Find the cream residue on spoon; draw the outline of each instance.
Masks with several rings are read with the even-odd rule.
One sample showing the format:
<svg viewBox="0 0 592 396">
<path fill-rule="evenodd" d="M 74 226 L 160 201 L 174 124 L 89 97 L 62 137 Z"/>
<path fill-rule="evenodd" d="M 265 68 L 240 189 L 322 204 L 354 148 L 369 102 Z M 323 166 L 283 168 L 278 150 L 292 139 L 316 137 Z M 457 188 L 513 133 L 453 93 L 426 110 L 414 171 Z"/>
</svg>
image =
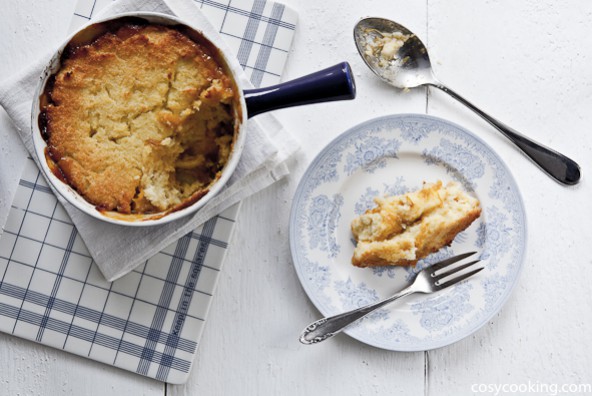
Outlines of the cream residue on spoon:
<svg viewBox="0 0 592 396">
<path fill-rule="evenodd" d="M 408 39 L 414 35 L 406 35 L 401 32 L 380 32 L 374 29 L 368 29 L 364 32 L 367 34 L 367 39 L 364 47 L 365 51 L 364 51 L 366 58 L 375 60 L 378 66 L 382 68 L 387 68 L 392 65 L 392 61 L 398 60 L 397 55 L 398 52 Z"/>
</svg>

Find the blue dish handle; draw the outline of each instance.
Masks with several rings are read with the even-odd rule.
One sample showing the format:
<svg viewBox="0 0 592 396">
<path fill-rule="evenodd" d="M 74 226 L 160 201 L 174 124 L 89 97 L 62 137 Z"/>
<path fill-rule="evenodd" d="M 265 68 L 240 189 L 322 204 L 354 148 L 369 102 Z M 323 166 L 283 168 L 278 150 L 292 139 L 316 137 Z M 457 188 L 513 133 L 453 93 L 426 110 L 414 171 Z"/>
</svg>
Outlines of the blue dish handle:
<svg viewBox="0 0 592 396">
<path fill-rule="evenodd" d="M 264 112 L 287 107 L 332 101 L 355 99 L 356 91 L 354 77 L 350 66 L 346 61 L 325 69 L 281 84 L 263 88 L 244 90 L 244 94 L 249 118 Z"/>
</svg>

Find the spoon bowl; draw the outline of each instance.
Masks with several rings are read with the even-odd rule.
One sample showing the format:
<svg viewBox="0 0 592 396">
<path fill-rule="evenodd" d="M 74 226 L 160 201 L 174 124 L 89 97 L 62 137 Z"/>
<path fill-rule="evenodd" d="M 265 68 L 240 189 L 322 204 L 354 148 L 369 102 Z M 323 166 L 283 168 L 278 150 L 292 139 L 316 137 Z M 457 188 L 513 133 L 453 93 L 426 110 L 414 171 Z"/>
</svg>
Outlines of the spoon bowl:
<svg viewBox="0 0 592 396">
<path fill-rule="evenodd" d="M 413 32 L 396 22 L 382 18 L 366 18 L 359 21 L 354 28 L 354 39 L 357 49 L 367 66 L 384 81 L 398 88 L 409 89 L 424 86 L 431 86 L 443 91 L 471 109 L 510 140 L 541 169 L 558 182 L 567 185 L 577 184 L 581 178 L 580 167 L 575 161 L 552 149 L 544 146 L 521 134 L 483 111 L 457 93 L 440 82 L 434 75 L 426 46 Z"/>
<path fill-rule="evenodd" d="M 384 81 L 398 88 L 409 89 L 425 85 L 436 80 L 432 71 L 430 59 L 426 47 L 418 37 L 405 27 L 393 21 L 381 18 L 368 18 L 360 20 L 354 30 L 354 38 L 358 51 L 366 64 L 374 73 Z M 381 58 L 381 54 L 373 51 L 381 40 L 388 39 L 388 35 L 398 35 L 406 38 L 393 56 L 388 60 Z"/>
</svg>

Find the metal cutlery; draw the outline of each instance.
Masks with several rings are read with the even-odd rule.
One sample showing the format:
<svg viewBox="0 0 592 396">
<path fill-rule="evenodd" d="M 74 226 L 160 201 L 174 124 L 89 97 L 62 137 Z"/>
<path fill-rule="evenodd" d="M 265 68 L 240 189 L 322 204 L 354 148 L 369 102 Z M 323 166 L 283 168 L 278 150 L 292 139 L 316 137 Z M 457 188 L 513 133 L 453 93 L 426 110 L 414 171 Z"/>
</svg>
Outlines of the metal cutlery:
<svg viewBox="0 0 592 396">
<path fill-rule="evenodd" d="M 455 256 L 437 263 L 419 272 L 412 284 L 390 297 L 376 303 L 334 316 L 323 318 L 312 323 L 304 330 L 300 337 L 300 342 L 304 344 L 315 344 L 326 340 L 339 333 L 348 326 L 378 309 L 399 299 L 414 293 L 422 293 L 426 294 L 440 291 L 456 284 L 468 278 L 481 271 L 485 267 L 473 268 L 480 260 L 475 260 L 468 263 L 457 266 L 450 267 L 456 263 L 477 253 L 475 252 L 470 252 Z M 470 272 L 463 271 L 470 269 Z"/>
<path fill-rule="evenodd" d="M 567 185 L 574 185 L 580 181 L 581 173 L 579 165 L 570 158 L 527 137 L 489 115 L 443 84 L 436 77 L 432 69 L 426 46 L 414 33 L 398 23 L 382 18 L 365 18 L 358 22 L 354 29 L 354 39 L 359 53 L 369 68 L 384 81 L 398 88 L 408 89 L 423 86 L 432 86 L 448 94 L 472 110 L 495 128 L 511 141 L 526 155 L 545 172 L 557 181 Z M 375 39 L 385 38 L 391 36 L 389 50 L 380 49 L 375 48 Z M 386 53 L 390 55 L 386 58 L 382 55 Z"/>
</svg>

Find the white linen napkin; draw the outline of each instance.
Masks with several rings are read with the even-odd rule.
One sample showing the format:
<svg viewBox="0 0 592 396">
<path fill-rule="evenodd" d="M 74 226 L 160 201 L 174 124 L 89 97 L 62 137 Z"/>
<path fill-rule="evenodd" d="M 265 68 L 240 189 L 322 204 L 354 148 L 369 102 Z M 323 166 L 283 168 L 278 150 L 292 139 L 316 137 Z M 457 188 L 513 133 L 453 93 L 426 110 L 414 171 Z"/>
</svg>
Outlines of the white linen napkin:
<svg viewBox="0 0 592 396">
<path fill-rule="evenodd" d="M 107 280 L 112 281 L 124 275 L 182 236 L 230 206 L 272 184 L 289 173 L 286 162 L 299 146 L 298 142 L 285 130 L 274 117 L 264 114 L 248 121 L 246 143 L 238 166 L 224 189 L 195 214 L 161 226 L 143 227 L 129 227 L 110 224 L 89 216 L 69 204 L 58 193 L 56 196 L 71 218 L 96 263 Z M 31 135 L 31 111 L 32 99 L 40 75 L 51 55 L 47 54 L 33 62 L 21 74 L 0 83 L 0 103 L 12 120 L 25 147 L 36 162 Z M 118 0 L 104 9 L 97 17 L 103 17 L 130 11 L 152 11 L 176 15 L 191 25 L 198 27 L 208 36 L 216 39 L 216 43 L 226 54 L 231 52 L 218 33 L 206 19 L 192 0 Z M 233 58 L 230 66 L 238 77 L 238 83 L 243 89 L 252 87 L 237 60 Z M 15 178 L 0 172 L 0 186 L 18 182 Z M 1 227 L 5 225 L 6 213 L 0 212 Z M 5 152 L 5 145 L 15 145 L 14 140 L 7 139 L 2 145 Z M 0 210 L 8 210 L 11 206 L 2 204 Z M 19 152 L 18 146 L 12 151 L 9 146 L 8 151 Z"/>
</svg>

